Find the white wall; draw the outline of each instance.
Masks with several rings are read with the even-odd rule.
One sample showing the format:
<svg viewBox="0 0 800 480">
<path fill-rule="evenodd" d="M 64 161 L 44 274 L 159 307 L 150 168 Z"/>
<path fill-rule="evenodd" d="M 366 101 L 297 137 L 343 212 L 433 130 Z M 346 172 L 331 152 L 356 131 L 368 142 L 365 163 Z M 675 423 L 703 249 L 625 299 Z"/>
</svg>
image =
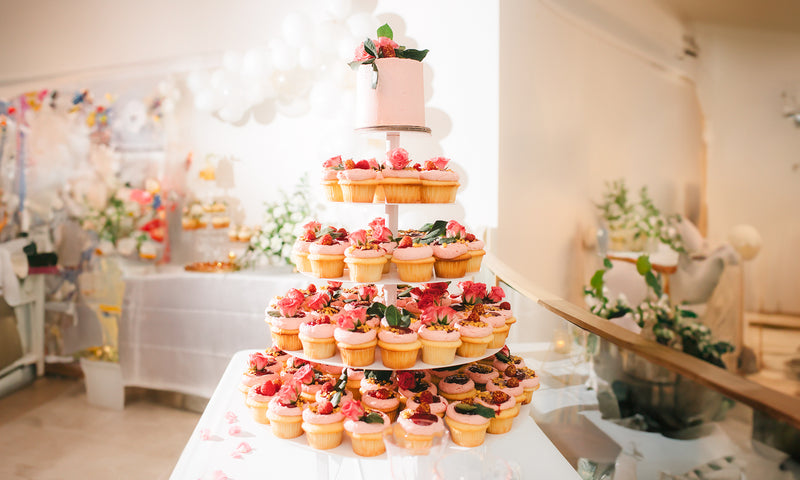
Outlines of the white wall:
<svg viewBox="0 0 800 480">
<path fill-rule="evenodd" d="M 653 63 L 674 64 L 674 58 L 662 53 L 652 45 L 665 45 L 658 37 L 647 36 L 647 30 L 673 32 L 671 45 L 680 45 L 676 18 L 653 8 L 638 14 L 639 23 L 624 15 L 615 15 L 613 7 L 602 15 L 593 14 L 594 2 L 519 1 L 502 1 L 500 11 L 500 166 L 499 227 L 491 247 L 504 261 L 527 273 L 534 283 L 559 296 L 578 299 L 580 286 L 588 281 L 577 241 L 584 228 L 597 226 L 593 202 L 599 199 L 605 181 L 625 177 L 633 190 L 647 184 L 656 202 L 666 213 L 696 211 L 697 205 L 687 205 L 700 188 L 701 118 L 692 82 L 679 78 L 673 68 L 657 67 Z M 623 22 L 632 33 L 621 39 L 613 35 L 615 22 Z M 635 42 L 637 35 L 648 39 Z M 576 19 L 574 11 L 584 15 Z M 590 12 L 580 9 L 582 3 Z"/>
<path fill-rule="evenodd" d="M 745 297 L 747 310 L 800 314 L 800 256 L 797 252 L 800 244 L 800 172 L 791 168 L 800 160 L 800 130 L 783 116 L 781 94 L 785 89 L 800 96 L 800 33 L 773 32 L 707 25 L 695 25 L 701 60 L 698 78 L 698 89 L 703 109 L 707 113 L 708 145 L 708 183 L 709 237 L 715 241 L 725 241 L 732 227 L 738 224 L 751 224 L 760 232 L 764 245 L 756 259 L 745 265 Z"/>
</svg>

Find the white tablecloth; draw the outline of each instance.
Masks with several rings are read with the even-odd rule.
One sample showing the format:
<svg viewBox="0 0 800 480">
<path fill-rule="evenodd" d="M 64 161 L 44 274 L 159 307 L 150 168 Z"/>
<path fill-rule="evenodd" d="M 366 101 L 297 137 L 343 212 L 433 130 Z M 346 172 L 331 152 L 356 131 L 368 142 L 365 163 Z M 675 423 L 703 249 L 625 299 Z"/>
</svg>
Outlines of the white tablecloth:
<svg viewBox="0 0 800 480">
<path fill-rule="evenodd" d="M 241 272 L 226 274 L 191 273 L 176 269 L 165 272 L 127 277 L 119 339 L 120 360 L 125 384 L 210 397 L 232 355 L 242 349 L 264 349 L 271 345 L 269 330 L 264 321 L 264 311 L 271 297 L 292 288 L 308 285 L 308 279 L 284 269 L 275 273 Z"/>
<path fill-rule="evenodd" d="M 306 445 L 304 436 L 289 440 L 282 440 L 272 436 L 268 425 L 261 425 L 253 420 L 237 387 L 251 351 L 241 351 L 234 355 L 171 475 L 171 480 L 215 479 L 215 472 L 223 472 L 227 477 L 237 480 L 264 478 L 305 479 L 392 479 L 387 454 L 371 458 L 355 457 L 346 436 L 342 445 L 327 452 L 317 452 Z M 487 435 L 485 444 L 486 454 L 519 464 L 522 479 L 580 479 L 578 475 L 530 417 L 525 405 L 511 432 L 503 435 Z M 253 449 L 236 459 L 232 454 L 243 441 Z M 239 433 L 231 434 L 231 427 L 242 429 Z M 208 430 L 209 438 L 203 441 L 203 430 Z M 233 419 L 229 412 L 235 414 L 235 421 L 228 423 Z"/>
</svg>

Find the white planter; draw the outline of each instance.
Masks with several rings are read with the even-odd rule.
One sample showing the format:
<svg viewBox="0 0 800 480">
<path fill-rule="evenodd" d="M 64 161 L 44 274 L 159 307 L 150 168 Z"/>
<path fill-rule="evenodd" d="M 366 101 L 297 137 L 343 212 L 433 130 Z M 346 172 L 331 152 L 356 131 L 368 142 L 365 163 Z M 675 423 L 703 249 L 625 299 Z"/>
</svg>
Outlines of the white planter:
<svg viewBox="0 0 800 480">
<path fill-rule="evenodd" d="M 92 360 L 84 358 L 80 358 L 80 364 L 84 374 L 88 402 L 92 405 L 100 407 L 118 410 L 124 409 L 125 393 L 121 369 L 119 363 Z"/>
</svg>

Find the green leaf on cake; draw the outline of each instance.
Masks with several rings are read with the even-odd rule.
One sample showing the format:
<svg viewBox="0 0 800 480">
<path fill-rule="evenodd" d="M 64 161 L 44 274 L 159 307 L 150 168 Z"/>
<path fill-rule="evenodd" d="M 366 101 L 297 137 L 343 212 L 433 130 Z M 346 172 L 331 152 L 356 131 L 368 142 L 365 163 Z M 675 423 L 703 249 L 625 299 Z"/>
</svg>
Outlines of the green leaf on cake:
<svg viewBox="0 0 800 480">
<path fill-rule="evenodd" d="M 363 421 L 366 423 L 383 423 L 383 418 L 379 413 L 375 412 L 371 412 L 363 417 Z"/>
<path fill-rule="evenodd" d="M 501 351 L 499 351 L 495 354 L 495 358 L 499 360 L 504 363 L 509 363 L 512 359 Z"/>
<path fill-rule="evenodd" d="M 335 407 L 339 406 L 340 400 L 341 402 L 342 395 L 341 391 L 336 391 L 333 395 L 331 400 L 331 404 Z"/>
<path fill-rule="evenodd" d="M 384 317 L 385 312 L 387 308 L 386 305 L 379 302 L 373 302 L 368 308 L 366 312 L 368 316 L 373 316 Z"/>
<path fill-rule="evenodd" d="M 374 43 L 371 39 L 367 38 L 364 42 L 364 48 L 367 53 L 372 56 L 377 58 L 378 56 L 378 52 Z"/>
<path fill-rule="evenodd" d="M 410 320 L 411 316 L 410 312 L 406 311 L 401 312 L 395 305 L 391 305 L 387 307 L 384 315 L 386 319 L 388 324 L 392 327 L 407 328 L 410 324 Z"/>
<path fill-rule="evenodd" d="M 406 50 L 396 51 L 398 58 L 403 58 L 415 60 L 421 62 L 425 58 L 429 51 L 428 49 L 423 50 L 411 49 L 404 49 Z"/>
<path fill-rule="evenodd" d="M 279 311 L 271 310 L 270 310 L 266 312 L 269 316 L 276 317 L 282 317 L 281 313 Z"/>
<path fill-rule="evenodd" d="M 462 403 L 458 403 L 454 408 L 456 412 L 467 415 L 478 415 L 487 418 L 495 418 L 495 413 L 493 409 L 487 407 L 477 403 L 470 404 Z"/>
<path fill-rule="evenodd" d="M 378 71 L 377 64 L 373 63 L 372 64 L 372 70 L 373 70 L 372 75 L 372 79 L 371 88 L 373 89 L 377 89 L 378 77 L 379 76 Z"/>
<path fill-rule="evenodd" d="M 390 382 L 393 371 L 389 370 L 364 370 L 364 374 L 365 378 L 370 378 L 382 382 Z"/>
<path fill-rule="evenodd" d="M 393 39 L 393 32 L 391 28 L 388 24 L 388 23 L 381 26 L 377 29 L 377 36 L 380 37 L 385 37 L 391 39 Z"/>
</svg>

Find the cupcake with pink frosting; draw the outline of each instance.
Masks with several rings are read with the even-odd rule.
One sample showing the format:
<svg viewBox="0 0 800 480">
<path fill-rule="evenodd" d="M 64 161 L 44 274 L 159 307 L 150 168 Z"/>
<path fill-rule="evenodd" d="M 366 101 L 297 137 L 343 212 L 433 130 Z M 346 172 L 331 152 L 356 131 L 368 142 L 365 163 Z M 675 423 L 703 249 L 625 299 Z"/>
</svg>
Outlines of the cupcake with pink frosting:
<svg viewBox="0 0 800 480">
<path fill-rule="evenodd" d="M 367 308 L 358 307 L 351 310 L 343 310 L 337 321 L 337 327 L 333 333 L 344 364 L 351 367 L 360 367 L 367 366 L 373 363 L 377 344 L 377 331 L 365 323 L 367 315 Z"/>
<path fill-rule="evenodd" d="M 344 169 L 341 154 L 326 160 L 323 164 L 322 177 L 321 181 L 325 197 L 328 201 L 339 202 L 343 202 L 342 189 L 338 182 L 338 173 Z"/>
<path fill-rule="evenodd" d="M 302 430 L 305 431 L 308 443 L 312 448 L 320 450 L 327 450 L 335 447 L 341 444 L 344 430 L 344 415 L 341 411 L 341 407 L 323 399 L 322 401 L 311 404 L 302 411 Z"/>
<path fill-rule="evenodd" d="M 437 394 L 437 387 L 429 381 L 431 375 L 423 371 L 402 371 L 397 373 L 397 382 L 401 403 L 406 403 L 408 399 L 427 390 L 432 394 Z"/>
<path fill-rule="evenodd" d="M 397 383 L 393 375 L 393 372 L 389 370 L 365 370 L 363 377 L 360 382 L 359 389 L 362 395 L 368 391 L 381 388 L 396 389 Z"/>
<path fill-rule="evenodd" d="M 311 272 L 311 265 L 308 259 L 310 245 L 317 240 L 322 225 L 314 220 L 303 225 L 303 233 L 297 239 L 293 245 L 291 256 L 291 261 L 300 272 Z"/>
<path fill-rule="evenodd" d="M 403 281 L 416 283 L 429 281 L 432 276 L 432 267 L 436 261 L 433 255 L 433 250 L 431 246 L 419 242 L 415 243 L 410 236 L 404 236 L 393 251 L 392 258 L 392 263 L 396 265 L 399 278 Z"/>
<path fill-rule="evenodd" d="M 491 418 L 487 432 L 491 434 L 498 434 L 507 433 L 512 427 L 513 420 L 519 413 L 520 408 L 515 398 L 502 391 L 479 392 L 475 398 L 475 402 L 494 410 L 495 414 L 494 418 Z"/>
<path fill-rule="evenodd" d="M 422 362 L 432 365 L 446 365 L 454 362 L 456 351 L 461 345 L 461 334 L 452 324 L 457 314 L 452 308 L 443 306 L 430 306 L 423 311 L 420 318 L 422 324 L 418 330 L 419 337 L 422 347 Z"/>
<path fill-rule="evenodd" d="M 276 346 L 273 346 L 266 350 L 265 355 L 274 359 L 279 363 L 281 368 L 285 365 L 288 360 L 290 355 L 282 350 Z"/>
<path fill-rule="evenodd" d="M 348 267 L 350 280 L 353 282 L 364 283 L 370 283 L 380 281 L 386 261 L 386 252 L 377 241 L 368 239 L 366 230 L 358 230 L 353 232 L 349 236 L 349 242 L 350 246 L 345 250 L 345 257 L 344 261 Z"/>
<path fill-rule="evenodd" d="M 457 321 L 455 325 L 461 336 L 462 345 L 457 350 L 458 355 L 465 357 L 483 357 L 488 346 L 494 338 L 493 329 L 491 325 L 480 319 L 480 313 L 474 309 L 467 318 Z"/>
<path fill-rule="evenodd" d="M 457 173 L 447 167 L 450 160 L 443 157 L 435 157 L 425 161 L 423 170 L 420 172 L 421 188 L 421 203 L 454 203 L 457 190 L 459 186 L 459 177 Z"/>
<path fill-rule="evenodd" d="M 393 305 L 386 307 L 382 304 L 376 302 L 369 308 L 383 311 L 383 316 L 386 324 L 381 327 L 378 333 L 378 346 L 380 347 L 382 363 L 388 368 L 395 369 L 405 369 L 414 367 L 422 343 L 418 339 L 418 333 L 411 328 L 412 314 L 406 310 L 399 309 Z"/>
<path fill-rule="evenodd" d="M 448 404 L 447 400 L 443 397 L 435 393 L 433 393 L 429 390 L 424 391 L 406 399 L 406 408 L 413 411 L 418 409 L 420 405 L 427 404 L 429 411 L 434 414 L 440 417 L 444 416 Z"/>
<path fill-rule="evenodd" d="M 308 259 L 311 265 L 312 273 L 319 278 L 339 278 L 343 276 L 345 255 L 344 253 L 347 247 L 347 233 L 342 229 L 334 232 L 325 233 L 317 240 L 309 246 L 309 252 Z"/>
<path fill-rule="evenodd" d="M 485 243 L 470 232 L 465 235 L 466 244 L 471 257 L 467 266 L 467 273 L 475 273 L 480 271 L 482 260 L 486 253 L 484 249 Z"/>
<path fill-rule="evenodd" d="M 387 158 L 383 165 L 381 172 L 382 176 L 381 185 L 383 188 L 386 203 L 394 204 L 397 203 L 419 203 L 421 198 L 421 182 L 420 178 L 419 165 L 410 166 L 411 161 L 408 152 L 400 146 L 387 152 Z"/>
<path fill-rule="evenodd" d="M 397 413 L 400 405 L 398 392 L 387 388 L 379 388 L 366 391 L 362 393 L 361 403 L 367 408 L 381 412 L 387 415 L 393 422 L 397 417 Z"/>
<path fill-rule="evenodd" d="M 367 231 L 368 237 L 371 241 L 377 242 L 385 252 L 386 263 L 384 265 L 382 274 L 386 274 L 390 273 L 392 254 L 398 243 L 394 241 L 392 237 L 392 233 L 386 226 L 384 217 L 378 217 L 368 224 L 369 228 Z"/>
<path fill-rule="evenodd" d="M 477 392 L 474 383 L 466 373 L 457 373 L 444 378 L 439 382 L 438 387 L 439 394 L 443 396 L 450 402 L 467 399 L 474 397 Z"/>
<path fill-rule="evenodd" d="M 495 417 L 495 411 L 491 408 L 485 406 L 471 399 L 467 400 L 450 403 L 447 408 L 445 420 L 451 432 L 451 437 L 456 444 L 465 447 L 475 447 L 483 444 L 486 432 L 489 426 L 491 419 Z"/>
<path fill-rule="evenodd" d="M 528 404 L 532 401 L 532 393 L 540 388 L 540 383 L 539 378 L 534 370 L 526 367 L 520 367 L 518 368 L 510 364 L 503 373 L 504 377 L 509 378 L 515 378 L 519 381 L 521 386 L 523 387 L 524 397 L 522 404 Z"/>
<path fill-rule="evenodd" d="M 334 331 L 337 325 L 332 322 L 329 315 L 317 316 L 309 321 L 301 324 L 299 328 L 299 336 L 303 349 L 304 355 L 312 359 L 324 359 L 332 357 L 336 351 L 336 341 L 334 338 Z"/>
<path fill-rule="evenodd" d="M 342 412 L 345 416 L 344 429 L 351 442 L 354 453 L 360 456 L 371 457 L 384 453 L 385 449 L 383 438 L 391 426 L 391 421 L 387 415 L 381 412 L 365 409 L 359 402 L 351 401 L 342 404 Z"/>
<path fill-rule="evenodd" d="M 495 378 L 496 378 L 500 375 L 498 371 L 491 366 L 480 363 L 473 363 L 466 368 L 465 372 L 474 382 L 477 390 L 481 391 L 485 390 L 485 385 Z"/>
<path fill-rule="evenodd" d="M 299 328 L 300 324 L 307 320 L 306 313 L 300 309 L 305 300 L 305 296 L 299 289 L 291 289 L 284 297 L 280 297 L 277 301 L 277 310 L 268 310 L 266 320 L 270 327 L 273 344 L 283 350 L 300 350 L 302 347 L 299 337 Z"/>
<path fill-rule="evenodd" d="M 434 437 L 439 437 L 443 436 L 445 432 L 445 428 L 443 420 L 437 415 L 430 412 L 429 404 L 422 403 L 414 410 L 406 409 L 400 412 L 397 422 L 393 428 L 392 435 L 394 436 L 395 442 L 409 449 L 424 451 L 432 446 Z"/>
<path fill-rule="evenodd" d="M 253 387 L 270 380 L 274 381 L 280 379 L 280 371 L 282 366 L 273 358 L 261 352 L 255 352 L 249 356 L 247 367 L 245 371 L 242 375 L 238 389 L 246 396 L 249 390 Z"/>
<path fill-rule="evenodd" d="M 493 363 L 493 367 L 499 371 L 504 372 L 508 366 L 512 365 L 518 368 L 525 367 L 526 365 L 523 358 L 515 355 L 510 354 L 510 350 L 507 346 L 503 346 L 494 356 Z"/>
<path fill-rule="evenodd" d="M 362 160 L 355 162 L 352 160 L 346 160 L 343 164 L 343 169 L 337 173 L 338 182 L 342 190 L 343 198 L 343 202 L 366 203 L 372 203 L 374 198 L 376 189 L 379 183 L 377 166 L 378 168 L 378 163 L 373 159 L 369 160 Z"/>
<path fill-rule="evenodd" d="M 346 385 L 348 379 L 343 375 L 335 384 L 331 382 L 326 382 L 319 391 L 316 392 L 315 397 L 315 401 L 319 402 L 320 401 L 325 400 L 333 402 L 335 400 L 337 404 L 343 404 L 347 401 L 354 400 L 353 394 L 346 387 L 342 387 L 342 385 Z"/>
<path fill-rule="evenodd" d="M 248 392 L 246 400 L 246 405 L 250 411 L 255 421 L 262 424 L 269 424 L 269 420 L 267 416 L 268 408 L 269 404 L 281 386 L 280 381 L 276 380 L 268 380 L 261 384 L 253 386 Z"/>
<path fill-rule="evenodd" d="M 309 363 L 300 368 L 293 376 L 293 381 L 301 387 L 301 398 L 306 402 L 314 402 L 316 394 L 322 387 L 325 383 L 334 381 L 332 376 L 317 370 Z"/>
<path fill-rule="evenodd" d="M 465 227 L 452 219 L 446 226 L 445 236 L 440 238 L 432 245 L 433 253 L 435 260 L 434 267 L 437 277 L 444 278 L 459 278 L 466 275 L 468 262 L 471 258 L 465 239 L 466 231 Z"/>
<path fill-rule="evenodd" d="M 494 379 L 486 385 L 486 392 L 502 391 L 514 398 L 518 404 L 521 404 L 525 399 L 524 389 L 517 378 L 513 377 L 510 378 L 503 376 Z"/>
<path fill-rule="evenodd" d="M 303 420 L 302 414 L 304 405 L 303 401 L 300 397 L 300 386 L 294 382 L 290 381 L 284 383 L 276 394 L 269 403 L 267 414 L 273 435 L 279 438 L 288 439 L 297 437 L 303 434 L 302 424 Z"/>
</svg>

